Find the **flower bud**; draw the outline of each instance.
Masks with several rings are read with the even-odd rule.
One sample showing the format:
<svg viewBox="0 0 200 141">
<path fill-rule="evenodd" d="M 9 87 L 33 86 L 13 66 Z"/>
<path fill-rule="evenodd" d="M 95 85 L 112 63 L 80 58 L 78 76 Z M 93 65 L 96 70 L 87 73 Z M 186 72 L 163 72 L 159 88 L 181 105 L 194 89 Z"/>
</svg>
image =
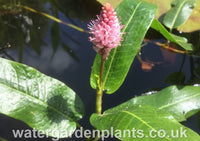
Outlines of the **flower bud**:
<svg viewBox="0 0 200 141">
<path fill-rule="evenodd" d="M 104 60 L 107 60 L 109 53 L 110 52 L 112 48 L 116 48 L 116 47 L 121 45 L 120 42 L 121 40 L 122 42 L 121 32 L 122 27 L 123 29 L 123 25 L 120 25 L 120 23 L 112 6 L 110 3 L 105 3 L 99 16 L 98 14 L 96 20 L 92 20 L 88 26 L 88 27 L 90 30 L 90 34 L 92 34 L 93 35 L 89 37 L 89 39 L 95 46 L 93 47 L 95 51 L 101 55 L 102 55 Z"/>
</svg>

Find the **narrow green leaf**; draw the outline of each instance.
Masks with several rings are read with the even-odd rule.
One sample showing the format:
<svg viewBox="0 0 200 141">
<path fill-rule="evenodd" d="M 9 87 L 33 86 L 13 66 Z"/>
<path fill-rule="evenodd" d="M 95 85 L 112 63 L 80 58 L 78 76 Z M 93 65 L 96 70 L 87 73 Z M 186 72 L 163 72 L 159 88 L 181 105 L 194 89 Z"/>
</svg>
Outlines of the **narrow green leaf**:
<svg viewBox="0 0 200 141">
<path fill-rule="evenodd" d="M 199 141 L 200 139 L 199 135 L 190 129 L 186 127 L 185 127 L 178 122 L 169 114 L 163 111 L 158 111 L 158 109 L 149 106 L 135 105 L 134 106 L 124 107 L 124 109 L 113 108 L 112 112 L 110 111 L 106 111 L 102 114 L 104 115 L 93 114 L 90 119 L 90 123 L 91 122 L 93 126 L 100 130 L 107 130 L 111 133 L 113 129 L 113 135 L 118 138 L 124 141 L 134 141 L 132 140 L 141 141 L 152 141 L 156 140 L 177 141 L 179 140 L 184 141 L 188 141 L 190 140 L 195 141 Z M 185 134 L 181 134 L 181 131 L 185 132 Z M 178 136 L 177 134 L 178 131 Z"/>
<path fill-rule="evenodd" d="M 128 107 L 136 104 L 141 105 L 149 105 L 168 112 L 174 116 L 179 122 L 184 121 L 189 117 L 193 115 L 199 110 L 200 110 L 200 87 L 192 86 L 177 86 L 173 85 L 175 86 L 170 86 L 160 91 L 155 94 L 150 95 L 146 95 L 133 98 L 126 102 L 118 106 L 118 109 L 123 109 L 124 107 Z M 193 111 L 193 113 L 190 113 L 191 111 Z M 190 114 L 188 116 L 188 112 Z"/>
<path fill-rule="evenodd" d="M 109 56 L 107 61 L 105 62 L 102 83 L 106 92 L 106 93 L 110 94 L 113 93 L 120 87 L 124 80 L 135 57 L 139 49 L 143 39 L 154 17 L 156 9 L 155 5 L 139 0 L 125 0 L 117 7 L 116 11 L 118 15 L 121 19 L 122 24 L 126 25 L 124 26 L 123 30 L 121 31 L 126 33 L 123 37 L 123 41 L 120 46 L 112 50 Z M 91 81 L 90 81 L 92 88 L 96 89 L 100 66 L 100 55 L 97 55 L 96 57 L 92 68 Z"/>
<path fill-rule="evenodd" d="M 33 28 L 31 28 L 30 31 L 30 38 L 31 36 L 30 44 L 35 52 L 39 55 L 41 55 L 41 40 L 39 36 L 39 33 L 37 32 L 38 31 Z"/>
<path fill-rule="evenodd" d="M 153 21 L 151 25 L 151 29 L 152 28 L 161 33 L 166 39 L 179 45 L 186 50 L 191 51 L 193 50 L 193 45 L 189 43 L 187 43 L 187 39 L 183 37 L 182 37 L 169 33 L 165 27 L 157 20 L 156 19 L 154 20 Z"/>
<path fill-rule="evenodd" d="M 61 138 L 70 136 L 76 128 L 76 121 L 83 117 L 82 116 L 84 111 L 83 105 L 81 99 L 75 94 L 76 93 L 63 83 L 57 80 L 47 76 L 32 68 L 22 64 L 10 61 L 0 58 L 0 65 L 1 63 L 0 72 L 0 113 L 23 121 L 31 127 L 37 130 L 42 130 L 46 134 L 55 137 Z M 55 134 L 55 132 L 59 133 L 61 134 Z"/>
<path fill-rule="evenodd" d="M 166 14 L 164 18 L 163 22 L 168 28 L 173 29 L 171 28 L 176 28 L 181 25 L 188 19 L 192 12 L 193 8 L 194 8 L 197 1 L 198 0 L 173 0 L 171 4 L 171 8 Z"/>
<path fill-rule="evenodd" d="M 9 141 L 5 139 L 1 137 L 0 137 L 0 141 Z"/>
<path fill-rule="evenodd" d="M 54 22 L 51 27 L 51 40 L 54 52 L 56 52 L 60 42 L 60 31 L 59 24 L 56 22 Z"/>
<path fill-rule="evenodd" d="M 45 16 L 45 17 L 50 19 L 54 21 L 65 25 L 77 30 L 81 32 L 85 32 L 88 33 L 88 32 L 81 28 L 72 24 L 67 23 L 63 21 L 62 21 L 59 19 L 46 13 L 41 12 L 34 9 L 30 7 L 21 5 L 18 5 L 18 7 L 25 9 L 34 13 L 35 13 Z"/>
</svg>

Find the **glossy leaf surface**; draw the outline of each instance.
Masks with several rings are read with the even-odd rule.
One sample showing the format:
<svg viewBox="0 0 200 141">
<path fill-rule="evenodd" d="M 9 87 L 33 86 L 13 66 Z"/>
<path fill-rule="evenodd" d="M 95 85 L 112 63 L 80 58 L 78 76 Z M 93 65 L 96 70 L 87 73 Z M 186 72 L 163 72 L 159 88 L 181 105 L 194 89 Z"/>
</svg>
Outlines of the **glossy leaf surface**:
<svg viewBox="0 0 200 141">
<path fill-rule="evenodd" d="M 84 110 L 82 102 L 75 92 L 63 83 L 57 80 L 47 76 L 32 68 L 22 64 L 10 61 L 0 58 L 0 113 L 4 114 L 13 118 L 21 120 L 33 128 L 44 131 L 46 134 L 50 136 L 63 138 L 71 135 L 76 128 L 76 121 L 82 117 Z M 55 130 L 58 134 L 53 134 L 56 132 L 50 132 Z M 61 132 L 66 131 L 63 133 Z"/>
<path fill-rule="evenodd" d="M 149 106 L 139 105 L 130 106 L 118 109 L 118 107 L 116 107 L 111 110 L 106 111 L 101 115 L 93 114 L 90 119 L 90 120 L 93 126 L 100 130 L 108 130 L 113 133 L 114 136 L 124 141 L 134 141 L 132 140 L 141 141 L 141 140 L 148 141 L 160 140 L 169 141 L 176 141 L 180 140 L 182 141 L 186 141 L 190 140 L 197 141 L 200 139 L 199 135 L 190 129 L 182 125 L 169 114 L 165 112 L 161 111 L 159 111 L 155 108 Z M 172 129 L 175 133 L 181 131 L 181 130 L 186 132 L 186 136 L 180 135 L 176 137 L 173 136 L 176 135 L 172 133 Z M 162 132 L 163 133 L 159 134 L 161 130 Z"/>
<path fill-rule="evenodd" d="M 200 23 L 199 25 L 200 21 L 200 0 L 198 0 L 198 1 L 195 7 L 192 12 L 191 16 L 189 18 L 184 24 L 179 27 L 178 28 L 179 31 L 186 32 L 191 32 L 195 31 L 200 30 Z"/>
<path fill-rule="evenodd" d="M 151 25 L 151 29 L 152 28 L 156 30 L 162 34 L 166 39 L 179 45 L 186 50 L 191 51 L 193 50 L 193 45 L 189 43 L 187 43 L 187 39 L 183 37 L 182 37 L 169 33 L 165 27 L 157 20 L 154 20 Z"/>
<path fill-rule="evenodd" d="M 126 33 L 123 36 L 123 42 L 121 42 L 121 46 L 120 46 L 116 48 L 111 51 L 107 61 L 105 63 L 104 67 L 102 85 L 103 83 L 104 89 L 109 94 L 114 93 L 121 85 L 123 82 L 136 55 L 137 54 L 143 39 L 154 17 L 156 9 L 156 6 L 145 2 L 140 0 L 124 0 L 124 1 L 120 3 L 116 10 L 118 17 L 120 17 L 122 24 L 126 26 L 121 31 Z M 97 83 L 99 74 L 100 64 L 101 59 L 100 55 L 97 55 L 96 57 L 92 68 L 91 81 L 90 81 L 92 88 L 96 89 L 97 87 Z"/>
<path fill-rule="evenodd" d="M 198 1 L 190 16 L 186 21 L 186 22 L 179 26 L 178 29 L 179 31 L 186 32 L 191 32 L 196 31 L 200 29 L 200 0 L 198 0 Z M 170 5 L 172 1 L 172 0 L 143 0 L 148 2 L 151 3 L 152 3 L 158 6 L 158 7 L 155 18 L 158 19 L 160 18 L 167 13 L 168 9 L 169 11 L 171 7 Z M 104 2 L 109 2 L 115 7 L 117 7 L 122 0 L 97 0 L 102 4 L 106 3 Z"/>
<path fill-rule="evenodd" d="M 163 110 L 168 112 L 172 115 L 179 121 L 184 121 L 189 117 L 193 115 L 199 110 L 200 110 L 200 87 L 192 86 L 179 86 L 173 85 L 175 86 L 170 86 L 160 91 L 155 94 L 149 95 L 145 95 L 130 99 L 130 100 L 118 106 L 118 109 L 122 109 L 133 105 L 149 105 L 158 108 L 159 110 Z"/>
<path fill-rule="evenodd" d="M 173 29 L 171 28 L 176 28 L 181 25 L 188 19 L 192 12 L 193 8 L 194 8 L 197 1 L 198 0 L 173 0 L 171 4 L 171 8 L 166 14 L 164 18 L 163 22 L 168 28 Z"/>
</svg>

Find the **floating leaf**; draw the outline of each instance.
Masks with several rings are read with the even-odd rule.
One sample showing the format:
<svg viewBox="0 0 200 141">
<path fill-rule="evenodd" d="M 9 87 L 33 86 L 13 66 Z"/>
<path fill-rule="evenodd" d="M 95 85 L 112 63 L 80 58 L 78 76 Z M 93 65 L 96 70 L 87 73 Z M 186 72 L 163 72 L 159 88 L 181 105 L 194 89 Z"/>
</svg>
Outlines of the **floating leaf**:
<svg viewBox="0 0 200 141">
<path fill-rule="evenodd" d="M 194 9 L 193 10 L 191 15 L 187 21 L 180 26 L 178 28 L 179 31 L 184 32 L 191 32 L 195 31 L 200 30 L 200 23 L 199 25 L 200 21 L 200 1 L 198 0 L 198 1 Z M 160 1 L 150 0 L 144 0 L 146 1 L 157 5 L 158 6 L 158 10 L 157 10 L 155 18 L 157 19 L 162 18 L 162 16 L 171 8 L 170 6 L 170 2 L 171 4 L 172 0 L 161 1 L 161 0 Z"/>
<path fill-rule="evenodd" d="M 107 2 L 108 2 L 114 7 L 112 8 L 116 8 L 120 3 L 121 2 L 124 0 L 96 0 L 99 2 L 103 5 Z"/>
<path fill-rule="evenodd" d="M 178 28 L 179 31 L 187 32 L 191 32 L 195 31 L 200 30 L 200 23 L 199 25 L 200 21 L 200 0 L 198 0 L 198 1 L 195 7 L 192 12 L 191 16 L 189 18 L 184 24 L 179 27 Z"/>
<path fill-rule="evenodd" d="M 152 28 L 156 30 L 162 34 L 166 39 L 175 43 L 179 45 L 185 49 L 185 50 L 192 51 L 193 49 L 193 45 L 189 43 L 187 43 L 187 39 L 183 37 L 182 37 L 169 33 L 166 29 L 158 20 L 154 20 L 151 25 L 151 29 Z"/>
<path fill-rule="evenodd" d="M 10 61 L 0 58 L 0 65 L 1 63 L 0 72 L 0 112 L 6 115 L 23 121 L 31 127 L 43 131 L 48 135 L 61 138 L 67 137 L 71 135 L 76 128 L 76 121 L 82 118 L 83 112 L 84 110 L 82 102 L 75 92 L 63 83 L 57 80 L 47 76 L 32 68 L 22 64 Z M 54 134 L 53 130 L 61 134 Z M 65 133 L 62 132 L 65 131 Z"/>
<path fill-rule="evenodd" d="M 134 59 L 140 48 L 140 46 L 145 35 L 154 17 L 154 16 L 156 9 L 155 5 L 150 4 L 140 0 L 124 0 L 124 1 L 120 3 L 116 10 L 118 17 L 121 17 L 122 24 L 126 25 L 124 26 L 123 30 L 121 31 L 126 33 L 123 37 L 123 41 L 120 46 L 112 50 L 109 56 L 107 61 L 105 62 L 102 83 L 103 85 L 105 90 L 107 90 L 106 93 L 110 94 L 114 92 L 120 87 L 124 80 Z M 95 59 L 94 64 L 92 68 L 91 81 L 90 81 L 92 88 L 96 89 L 97 87 L 97 82 L 99 73 L 100 65 L 100 55 L 97 55 Z"/>
<path fill-rule="evenodd" d="M 41 40 L 39 36 L 39 33 L 33 28 L 31 28 L 30 31 L 30 36 L 31 38 L 30 43 L 34 51 L 39 55 L 41 55 Z"/>
<path fill-rule="evenodd" d="M 150 3 L 154 3 L 153 4 L 157 5 L 158 8 L 156 14 L 155 18 L 157 19 L 161 17 L 160 16 L 164 15 L 170 8 L 170 4 L 172 0 L 143 0 L 146 1 Z"/>
<path fill-rule="evenodd" d="M 199 141 L 200 139 L 199 135 L 190 129 L 182 125 L 169 114 L 163 111 L 158 111 L 158 109 L 148 106 L 137 105 L 131 106 L 131 105 L 127 107 L 124 107 L 124 109 L 118 109 L 118 107 L 112 108 L 111 112 L 110 110 L 104 112 L 103 115 L 93 114 L 90 119 L 90 121 L 94 127 L 95 127 L 100 130 L 106 130 L 116 137 L 124 141 L 134 141 L 132 140 L 140 141 L 142 140 L 147 141 L 162 140 L 175 141 L 179 140 L 184 141 L 192 140 L 193 141 Z M 181 132 L 184 133 L 185 131 L 185 134 L 178 134 Z"/>
<path fill-rule="evenodd" d="M 194 7 L 195 7 L 195 2 L 196 4 L 197 0 L 173 0 L 171 4 L 171 8 L 166 14 L 164 18 L 163 22 L 168 28 L 173 29 L 171 28 L 176 28 L 181 25 L 188 19 L 191 14 Z"/>
<path fill-rule="evenodd" d="M 137 105 L 149 105 L 168 112 L 172 114 L 179 122 L 187 120 L 185 119 L 195 114 L 200 108 L 200 87 L 192 86 L 184 86 L 186 87 L 180 86 L 175 86 L 175 85 L 166 88 L 160 91 L 155 94 L 151 95 L 140 96 L 132 99 L 118 106 L 118 109 L 122 109 L 136 104 Z M 189 115 L 187 114 L 190 113 Z"/>
</svg>

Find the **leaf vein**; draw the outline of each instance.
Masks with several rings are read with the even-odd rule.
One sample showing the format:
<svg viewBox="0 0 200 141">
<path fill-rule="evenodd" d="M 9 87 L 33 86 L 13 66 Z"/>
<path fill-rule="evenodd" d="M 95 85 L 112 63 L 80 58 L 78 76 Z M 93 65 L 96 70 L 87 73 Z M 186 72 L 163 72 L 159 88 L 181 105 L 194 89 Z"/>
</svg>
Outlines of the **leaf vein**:
<svg viewBox="0 0 200 141">
<path fill-rule="evenodd" d="M 128 111 L 120 111 L 122 112 L 130 115 L 142 122 L 143 124 L 152 129 L 156 131 L 158 130 L 155 129 L 145 121 L 136 115 Z M 168 138 L 166 137 L 165 137 L 166 139 L 171 141 L 172 140 Z"/>
<path fill-rule="evenodd" d="M 114 57 L 116 53 L 118 46 L 116 49 L 115 47 L 113 54 L 109 65 L 108 70 L 106 73 L 103 83 L 102 82 L 103 86 L 102 84 L 103 88 L 104 88 L 106 82 L 111 68 L 112 64 L 114 60 Z M 142 1 L 138 3 L 135 8 L 131 16 L 126 25 L 122 30 L 123 33 L 127 28 L 134 16 L 139 6 L 141 5 Z"/>
<path fill-rule="evenodd" d="M 22 93 L 21 94 L 26 96 L 37 101 L 44 106 L 47 107 L 51 108 L 53 110 L 66 118 L 72 121 L 73 121 L 73 119 L 60 111 L 53 107 L 54 106 L 49 105 L 41 100 L 38 99 L 32 96 L 20 91 L 17 89 L 10 87 L 9 87 L 6 85 L 2 83 L 0 83 L 1 86 L 4 87 L 8 87 L 6 88 L 10 89 L 14 91 L 17 91 L 18 93 Z"/>
<path fill-rule="evenodd" d="M 174 19 L 173 19 L 171 28 L 173 28 L 173 27 L 175 23 L 176 18 L 177 19 L 179 12 L 180 14 L 181 9 L 186 2 L 186 0 L 184 0 L 181 4 L 179 8 L 178 9 L 177 13 L 174 17 Z"/>
<path fill-rule="evenodd" d="M 195 97 L 200 96 L 200 93 L 197 94 L 190 97 L 186 97 L 185 99 L 182 99 L 173 103 L 168 104 L 158 108 L 161 109 L 174 105 L 182 102 Z"/>
</svg>

